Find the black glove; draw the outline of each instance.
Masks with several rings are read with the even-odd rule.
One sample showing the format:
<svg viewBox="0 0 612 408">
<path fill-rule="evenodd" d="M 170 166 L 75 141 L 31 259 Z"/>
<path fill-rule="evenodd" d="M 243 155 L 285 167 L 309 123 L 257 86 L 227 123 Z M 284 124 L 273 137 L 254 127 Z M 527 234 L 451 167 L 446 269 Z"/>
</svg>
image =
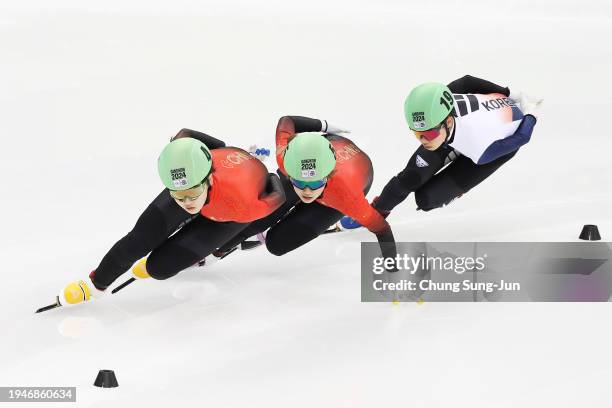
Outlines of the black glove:
<svg viewBox="0 0 612 408">
<path fill-rule="evenodd" d="M 393 234 L 390 227 L 376 234 L 376 236 L 380 246 L 383 258 L 391 258 L 395 260 L 397 253 L 397 251 Z M 398 270 L 394 261 L 392 268 L 386 268 L 387 272 L 395 272 Z"/>
</svg>

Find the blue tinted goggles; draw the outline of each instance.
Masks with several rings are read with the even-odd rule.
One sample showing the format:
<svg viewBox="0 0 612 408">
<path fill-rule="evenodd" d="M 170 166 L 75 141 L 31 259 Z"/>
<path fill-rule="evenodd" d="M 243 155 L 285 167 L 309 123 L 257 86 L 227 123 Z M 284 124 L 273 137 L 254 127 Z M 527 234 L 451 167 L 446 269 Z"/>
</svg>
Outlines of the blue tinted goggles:
<svg viewBox="0 0 612 408">
<path fill-rule="evenodd" d="M 307 187 L 312 190 L 316 190 L 321 188 L 325 186 L 327 182 L 327 179 L 318 180 L 314 181 L 302 181 L 291 178 L 290 179 L 290 180 L 293 186 L 301 190 L 303 190 Z"/>
</svg>

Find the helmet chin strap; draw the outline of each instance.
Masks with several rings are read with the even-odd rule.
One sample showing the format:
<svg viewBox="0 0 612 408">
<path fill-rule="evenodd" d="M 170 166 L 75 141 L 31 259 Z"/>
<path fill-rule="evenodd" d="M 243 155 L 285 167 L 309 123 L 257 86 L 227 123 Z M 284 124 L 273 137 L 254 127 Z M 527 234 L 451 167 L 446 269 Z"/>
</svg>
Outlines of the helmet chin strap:
<svg viewBox="0 0 612 408">
<path fill-rule="evenodd" d="M 444 141 L 442 144 L 442 146 L 447 146 L 448 144 L 448 142 L 451 136 L 451 130 L 454 130 L 454 117 L 453 120 L 453 125 L 450 130 L 446 123 L 446 118 L 443 122 L 442 125 L 444 128 L 446 132 L 446 136 Z"/>
</svg>

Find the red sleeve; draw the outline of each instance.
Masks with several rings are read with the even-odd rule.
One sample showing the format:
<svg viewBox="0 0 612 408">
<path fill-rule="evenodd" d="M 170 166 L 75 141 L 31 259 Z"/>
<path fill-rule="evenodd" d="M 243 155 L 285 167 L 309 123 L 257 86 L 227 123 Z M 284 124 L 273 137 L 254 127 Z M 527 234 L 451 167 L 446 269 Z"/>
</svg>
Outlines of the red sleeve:
<svg viewBox="0 0 612 408">
<path fill-rule="evenodd" d="M 371 206 L 365 197 L 364 193 L 359 189 L 349 187 L 341 180 L 332 180 L 328 184 L 321 200 L 323 204 L 331 207 L 356 220 L 370 231 L 376 234 L 390 228 L 389 224 L 376 209 Z"/>
<path fill-rule="evenodd" d="M 357 217 L 358 222 L 368 229 L 370 231 L 376 234 L 383 231 L 390 229 L 390 226 L 384 217 L 374 208 L 369 204 L 366 199 L 367 207 L 363 207 L 360 211 L 362 215 L 361 218 Z"/>
<path fill-rule="evenodd" d="M 295 133 L 295 125 L 293 121 L 290 117 L 285 116 L 280 119 L 277 126 L 276 131 L 276 158 L 279 169 L 283 174 L 287 175 L 284 167 L 283 160 L 284 153 L 289 142 Z"/>
<path fill-rule="evenodd" d="M 370 231 L 375 234 L 390 228 L 389 224 L 383 216 L 374 208 L 367 201 L 364 196 L 363 198 L 357 201 L 350 211 L 345 214 L 356 220 Z"/>
</svg>

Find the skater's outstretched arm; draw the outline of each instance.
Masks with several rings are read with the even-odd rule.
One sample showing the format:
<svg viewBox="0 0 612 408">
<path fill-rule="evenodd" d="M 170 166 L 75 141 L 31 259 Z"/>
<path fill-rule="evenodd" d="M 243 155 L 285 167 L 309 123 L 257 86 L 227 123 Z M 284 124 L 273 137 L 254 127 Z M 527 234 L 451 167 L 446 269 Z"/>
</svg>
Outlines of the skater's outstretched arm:
<svg viewBox="0 0 612 408">
<path fill-rule="evenodd" d="M 383 257 L 395 257 L 396 253 L 395 242 L 391 228 L 384 216 L 367 201 L 362 187 L 355 178 L 342 178 L 333 180 L 329 182 L 324 195 L 322 203 L 336 209 L 342 213 L 354 219 L 370 231 L 375 234 L 379 243 Z"/>
<path fill-rule="evenodd" d="M 415 191 L 423 185 L 435 175 L 447 162 L 447 158 L 452 152 L 451 148 L 442 147 L 433 151 L 427 150 L 421 145 L 413 154 L 405 168 L 388 182 L 378 198 L 373 204 L 378 211 L 384 214 L 390 213 L 392 209 L 407 198 L 409 194 Z"/>
</svg>

